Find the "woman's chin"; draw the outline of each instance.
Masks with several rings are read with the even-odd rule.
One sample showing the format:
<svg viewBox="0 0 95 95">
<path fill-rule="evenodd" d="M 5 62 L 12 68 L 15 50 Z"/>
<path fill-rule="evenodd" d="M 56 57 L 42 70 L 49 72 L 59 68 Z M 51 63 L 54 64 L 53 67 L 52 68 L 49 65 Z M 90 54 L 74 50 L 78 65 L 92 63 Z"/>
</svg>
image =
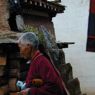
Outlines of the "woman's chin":
<svg viewBox="0 0 95 95">
<path fill-rule="evenodd" d="M 21 54 L 21 57 L 25 59 L 28 59 L 28 56 L 27 55 Z"/>
</svg>

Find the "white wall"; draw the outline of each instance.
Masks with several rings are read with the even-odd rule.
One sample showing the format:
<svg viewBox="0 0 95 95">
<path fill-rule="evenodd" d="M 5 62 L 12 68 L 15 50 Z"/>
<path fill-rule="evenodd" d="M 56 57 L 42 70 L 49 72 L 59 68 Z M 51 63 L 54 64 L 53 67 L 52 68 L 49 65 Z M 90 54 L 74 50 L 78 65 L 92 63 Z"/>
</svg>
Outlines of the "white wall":
<svg viewBox="0 0 95 95">
<path fill-rule="evenodd" d="M 73 69 L 74 77 L 78 77 L 80 81 L 80 83 L 81 89 L 83 93 L 89 93 L 86 95 L 95 95 L 95 51 L 94 53 L 90 52 L 86 52 L 86 48 L 87 34 L 88 21 L 89 9 L 89 0 L 62 0 L 62 4 L 66 5 L 66 9 L 64 13 L 56 16 L 57 17 L 53 19 L 55 27 L 56 34 L 57 40 L 57 41 L 68 42 L 75 42 L 75 44 L 74 45 L 70 45 L 69 48 L 65 49 L 64 49 L 66 57 L 66 62 L 68 63 L 69 61 L 72 65 Z"/>
</svg>

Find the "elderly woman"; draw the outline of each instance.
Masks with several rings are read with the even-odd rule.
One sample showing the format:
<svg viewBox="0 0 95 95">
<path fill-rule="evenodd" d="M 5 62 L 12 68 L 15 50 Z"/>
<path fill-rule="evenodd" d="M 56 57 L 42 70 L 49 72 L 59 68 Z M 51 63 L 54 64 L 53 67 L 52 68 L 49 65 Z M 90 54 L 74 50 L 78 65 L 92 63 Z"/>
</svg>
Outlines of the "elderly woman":
<svg viewBox="0 0 95 95">
<path fill-rule="evenodd" d="M 64 85 L 62 81 L 62 80 L 57 72 L 54 68 L 50 61 L 38 50 L 38 46 L 39 42 L 37 37 L 34 33 L 30 32 L 26 32 L 28 33 L 25 33 L 20 37 L 18 41 L 18 45 L 20 49 L 20 52 L 21 56 L 25 58 L 26 59 L 32 60 L 31 61 L 30 67 L 26 78 L 26 86 L 25 84 L 26 89 L 25 89 L 20 92 L 21 94 L 22 95 L 67 95 L 67 93 Z"/>
</svg>

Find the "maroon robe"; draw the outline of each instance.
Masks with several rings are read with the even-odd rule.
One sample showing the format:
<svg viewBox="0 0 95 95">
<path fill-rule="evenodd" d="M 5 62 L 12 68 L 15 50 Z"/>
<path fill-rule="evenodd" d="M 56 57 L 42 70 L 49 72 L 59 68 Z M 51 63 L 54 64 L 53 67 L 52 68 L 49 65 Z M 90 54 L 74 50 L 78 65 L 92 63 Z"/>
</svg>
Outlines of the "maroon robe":
<svg viewBox="0 0 95 95">
<path fill-rule="evenodd" d="M 46 57 L 44 57 L 41 53 L 37 51 L 34 56 L 32 60 L 32 62 L 30 66 L 30 67 L 26 80 L 26 85 L 28 88 L 31 83 L 33 78 L 34 79 L 38 77 L 40 77 L 44 82 L 44 84 L 43 85 L 39 87 L 35 87 L 31 86 L 30 92 L 31 94 L 29 95 L 67 95 L 63 85 L 62 84 L 62 80 L 58 73 L 57 72 L 54 68 L 53 66 Z"/>
</svg>

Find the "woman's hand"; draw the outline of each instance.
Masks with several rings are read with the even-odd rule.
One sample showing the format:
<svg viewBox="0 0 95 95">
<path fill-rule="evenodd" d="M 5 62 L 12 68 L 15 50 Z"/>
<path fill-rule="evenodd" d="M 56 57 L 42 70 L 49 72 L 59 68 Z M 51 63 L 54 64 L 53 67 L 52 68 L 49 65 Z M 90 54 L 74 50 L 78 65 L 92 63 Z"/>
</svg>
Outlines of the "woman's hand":
<svg viewBox="0 0 95 95">
<path fill-rule="evenodd" d="M 25 89 L 20 92 L 21 94 L 22 95 L 28 95 L 28 93 L 30 89 L 31 88 L 27 88 Z"/>
</svg>

